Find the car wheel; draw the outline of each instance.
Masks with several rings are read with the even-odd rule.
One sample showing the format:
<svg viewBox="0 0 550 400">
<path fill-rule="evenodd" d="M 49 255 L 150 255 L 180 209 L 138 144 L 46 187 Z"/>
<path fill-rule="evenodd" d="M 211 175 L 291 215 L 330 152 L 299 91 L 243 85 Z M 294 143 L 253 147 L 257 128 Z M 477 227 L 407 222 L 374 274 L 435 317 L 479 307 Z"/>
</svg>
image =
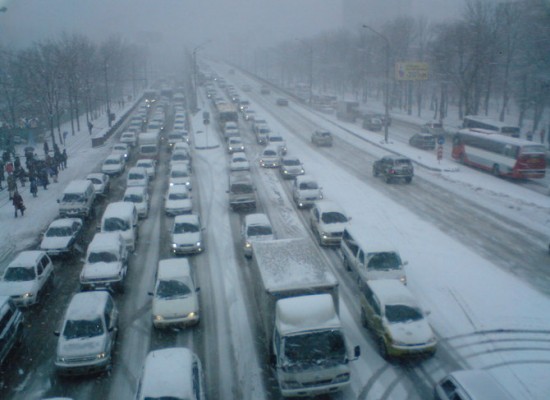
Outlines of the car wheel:
<svg viewBox="0 0 550 400">
<path fill-rule="evenodd" d="M 407 183 L 411 183 L 412 181 L 412 177 L 408 177 L 406 178 L 405 179 L 406 184 Z"/>
<path fill-rule="evenodd" d="M 387 184 L 391 183 L 391 176 L 390 178 L 387 174 L 384 178 L 384 179 Z"/>
</svg>

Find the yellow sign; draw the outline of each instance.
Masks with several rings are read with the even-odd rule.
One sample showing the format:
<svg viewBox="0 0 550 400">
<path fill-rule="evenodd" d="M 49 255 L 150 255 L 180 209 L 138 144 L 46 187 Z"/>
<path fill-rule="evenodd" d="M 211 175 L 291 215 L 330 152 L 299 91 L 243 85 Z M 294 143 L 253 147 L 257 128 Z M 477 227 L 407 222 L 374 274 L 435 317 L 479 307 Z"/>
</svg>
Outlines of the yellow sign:
<svg viewBox="0 0 550 400">
<path fill-rule="evenodd" d="M 429 67 L 427 63 L 419 62 L 396 62 L 396 80 L 416 81 L 419 80 L 428 80 L 428 75 Z"/>
</svg>

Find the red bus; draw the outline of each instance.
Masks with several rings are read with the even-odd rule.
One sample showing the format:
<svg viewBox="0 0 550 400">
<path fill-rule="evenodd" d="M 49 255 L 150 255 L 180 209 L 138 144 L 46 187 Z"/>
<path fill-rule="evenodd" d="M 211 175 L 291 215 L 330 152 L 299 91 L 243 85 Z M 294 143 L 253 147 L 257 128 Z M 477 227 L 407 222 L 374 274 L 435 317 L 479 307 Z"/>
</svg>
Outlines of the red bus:
<svg viewBox="0 0 550 400">
<path fill-rule="evenodd" d="M 496 176 L 516 178 L 544 178 L 546 166 L 546 155 L 544 146 L 533 142 L 507 136 L 481 129 L 462 129 L 456 133 L 453 139 L 452 157 L 464 164 L 492 172 Z"/>
</svg>

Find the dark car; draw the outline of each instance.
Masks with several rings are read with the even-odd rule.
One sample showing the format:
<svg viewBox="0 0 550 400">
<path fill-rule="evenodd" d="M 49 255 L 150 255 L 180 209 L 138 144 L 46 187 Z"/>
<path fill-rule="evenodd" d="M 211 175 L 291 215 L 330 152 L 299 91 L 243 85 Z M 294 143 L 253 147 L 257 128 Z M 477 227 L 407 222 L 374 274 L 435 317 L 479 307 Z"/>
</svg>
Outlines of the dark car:
<svg viewBox="0 0 550 400">
<path fill-rule="evenodd" d="M 414 168 L 411 160 L 405 157 L 395 156 L 385 156 L 373 163 L 373 175 L 376 177 L 380 175 L 384 178 L 385 182 L 389 183 L 394 180 L 403 179 L 406 183 L 410 183 L 414 175 Z"/>
<path fill-rule="evenodd" d="M 428 150 L 434 150 L 436 146 L 436 138 L 433 134 L 429 133 L 417 133 L 412 136 L 409 140 L 410 145 L 421 149 Z"/>
<path fill-rule="evenodd" d="M 363 119 L 363 122 L 362 127 L 365 129 L 373 131 L 381 131 L 383 127 L 383 124 L 382 119 L 376 116 L 368 116 Z"/>
<path fill-rule="evenodd" d="M 288 100 L 284 98 L 279 98 L 276 100 L 276 104 L 279 106 L 288 106 Z"/>
<path fill-rule="evenodd" d="M 316 145 L 319 146 L 328 146 L 328 147 L 332 146 L 333 142 L 332 134 L 328 131 L 314 131 L 311 137 L 311 142 Z"/>
</svg>

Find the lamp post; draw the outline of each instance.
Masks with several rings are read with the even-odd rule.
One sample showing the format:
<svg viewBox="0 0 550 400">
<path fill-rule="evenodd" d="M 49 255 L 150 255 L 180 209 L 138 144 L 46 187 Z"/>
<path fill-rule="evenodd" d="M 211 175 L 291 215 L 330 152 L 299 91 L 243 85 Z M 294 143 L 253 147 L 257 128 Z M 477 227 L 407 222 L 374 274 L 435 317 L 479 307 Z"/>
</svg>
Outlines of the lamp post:
<svg viewBox="0 0 550 400">
<path fill-rule="evenodd" d="M 308 67 L 309 73 L 309 85 L 308 96 L 309 98 L 308 100 L 310 107 L 312 103 L 312 99 L 313 71 L 313 46 L 308 44 L 304 41 L 300 39 L 296 38 L 296 40 L 301 42 L 302 43 L 308 48 L 309 58 L 309 63 Z"/>
<path fill-rule="evenodd" d="M 383 35 L 367 25 L 363 25 L 363 28 L 365 28 L 372 32 L 376 35 L 384 40 L 385 44 L 385 82 L 384 91 L 385 97 L 384 101 L 385 111 L 384 136 L 385 143 L 388 143 L 388 138 L 389 134 L 388 130 L 389 114 L 389 85 L 390 63 L 390 43 L 387 37 Z"/>
<path fill-rule="evenodd" d="M 108 64 L 107 66 L 107 61 L 105 58 L 104 67 L 104 72 L 105 88 L 106 102 L 107 112 L 108 126 L 111 127 L 111 117 L 110 102 L 108 84 L 108 79 L 107 70 Z"/>
</svg>

